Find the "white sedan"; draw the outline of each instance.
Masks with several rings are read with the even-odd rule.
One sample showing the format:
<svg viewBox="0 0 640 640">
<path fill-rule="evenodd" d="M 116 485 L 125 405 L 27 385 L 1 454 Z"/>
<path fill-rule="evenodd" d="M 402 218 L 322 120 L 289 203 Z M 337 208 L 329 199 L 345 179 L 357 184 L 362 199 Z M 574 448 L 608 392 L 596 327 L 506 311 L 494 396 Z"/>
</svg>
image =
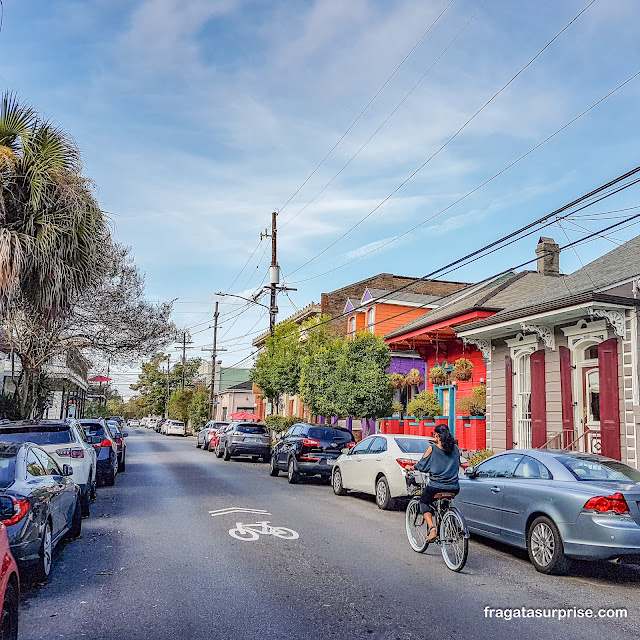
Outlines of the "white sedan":
<svg viewBox="0 0 640 640">
<path fill-rule="evenodd" d="M 343 454 L 336 460 L 332 473 L 332 485 L 335 495 L 345 495 L 349 490 L 375 495 L 377 506 L 382 509 L 389 509 L 393 507 L 395 498 L 407 496 L 406 467 L 415 464 L 423 455 L 429 446 L 435 442 L 431 437 L 390 434 L 377 434 L 365 438 L 353 448 Z"/>
</svg>

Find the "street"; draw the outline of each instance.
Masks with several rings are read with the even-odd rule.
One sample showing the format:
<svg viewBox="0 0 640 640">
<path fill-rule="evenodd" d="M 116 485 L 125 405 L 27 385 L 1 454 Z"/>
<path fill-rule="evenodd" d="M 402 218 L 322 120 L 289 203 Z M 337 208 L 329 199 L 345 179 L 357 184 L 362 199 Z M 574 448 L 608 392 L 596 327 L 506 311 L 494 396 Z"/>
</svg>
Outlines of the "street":
<svg viewBox="0 0 640 640">
<path fill-rule="evenodd" d="M 24 585 L 20 617 L 21 640 L 96 638 L 143 640 L 226 638 L 237 639 L 368 638 L 517 638 L 575 639 L 638 637 L 640 633 L 640 568 L 586 563 L 564 578 L 537 574 L 524 553 L 472 539 L 468 562 L 461 575 L 446 569 L 437 547 L 420 556 L 410 549 L 404 531 L 404 510 L 380 511 L 370 497 L 338 497 L 318 478 L 291 487 L 284 477 L 270 478 L 267 465 L 248 460 L 225 462 L 196 447 L 194 438 L 167 437 L 142 428 L 129 429 L 127 473 L 119 474 L 115 487 L 101 487 L 90 518 L 83 521 L 83 537 L 59 550 L 48 586 Z M 627 607 L 629 618 L 622 620 L 486 620 L 483 610 L 487 607 Z M 263 534 L 256 540 L 238 540 L 228 533 L 239 522 L 247 524 L 263 522 L 297 531 L 298 540 Z M 234 507 L 267 512 L 209 514 Z"/>
</svg>

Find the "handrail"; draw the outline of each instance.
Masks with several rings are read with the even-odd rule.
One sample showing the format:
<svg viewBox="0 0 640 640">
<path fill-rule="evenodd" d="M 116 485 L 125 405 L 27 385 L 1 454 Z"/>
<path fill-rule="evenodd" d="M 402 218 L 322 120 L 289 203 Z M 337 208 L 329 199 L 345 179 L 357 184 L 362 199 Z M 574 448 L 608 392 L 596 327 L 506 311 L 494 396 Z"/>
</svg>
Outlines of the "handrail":
<svg viewBox="0 0 640 640">
<path fill-rule="evenodd" d="M 561 432 L 556 433 L 552 436 L 540 447 L 537 448 L 542 449 L 547 449 L 549 448 L 549 444 L 555 440 L 556 440 L 560 439 L 563 434 L 562 430 Z"/>
<path fill-rule="evenodd" d="M 564 451 L 574 450 L 574 447 L 581 439 L 586 438 L 587 435 L 593 433 L 599 433 L 599 430 L 593 429 L 585 428 L 584 432 L 579 436 L 573 440 L 570 444 L 563 448 Z"/>
</svg>

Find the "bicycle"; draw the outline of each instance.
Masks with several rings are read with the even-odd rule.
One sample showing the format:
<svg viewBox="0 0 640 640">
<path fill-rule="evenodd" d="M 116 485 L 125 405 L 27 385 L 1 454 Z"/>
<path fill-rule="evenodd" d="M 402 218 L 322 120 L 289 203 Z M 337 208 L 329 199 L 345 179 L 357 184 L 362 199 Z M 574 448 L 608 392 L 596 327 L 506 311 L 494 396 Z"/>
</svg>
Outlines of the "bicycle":
<svg viewBox="0 0 640 640">
<path fill-rule="evenodd" d="M 236 527 L 229 530 L 229 534 L 236 539 L 244 541 L 255 541 L 259 539 L 260 535 L 272 535 L 277 538 L 293 540 L 299 538 L 299 534 L 294 530 L 283 527 L 273 527 L 269 525 L 268 521 L 264 521 L 253 524 L 245 524 L 236 522 Z"/>
<path fill-rule="evenodd" d="M 450 504 L 456 494 L 444 491 L 435 495 L 433 520 L 436 528 L 436 539 L 427 541 L 428 527 L 420 510 L 420 493 L 425 483 L 422 479 L 425 475 L 418 472 L 407 471 L 406 479 L 410 495 L 413 495 L 408 505 L 406 513 L 406 531 L 409 542 L 413 550 L 423 554 L 431 543 L 440 546 L 444 562 L 451 571 L 460 572 L 464 567 L 468 557 L 468 547 L 469 533 L 464 518 L 458 509 Z"/>
</svg>

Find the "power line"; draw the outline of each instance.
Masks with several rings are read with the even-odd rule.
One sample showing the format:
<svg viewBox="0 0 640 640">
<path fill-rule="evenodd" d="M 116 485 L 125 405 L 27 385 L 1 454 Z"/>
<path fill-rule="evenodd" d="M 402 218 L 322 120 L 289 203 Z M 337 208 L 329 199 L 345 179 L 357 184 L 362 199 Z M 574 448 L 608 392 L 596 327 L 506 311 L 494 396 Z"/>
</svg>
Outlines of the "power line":
<svg viewBox="0 0 640 640">
<path fill-rule="evenodd" d="M 326 154 L 319 163 L 290 197 L 280 209 L 281 213 L 286 207 L 308 182 L 323 164 L 360 119 L 395 75 L 440 19 L 452 4 L 454 0 L 450 0 L 449 2 L 433 22 L 399 64 L 392 73 L 360 112 L 356 118 L 328 152 Z"/>
<path fill-rule="evenodd" d="M 401 234 L 396 236 L 368 251 L 338 266 L 319 274 L 292 282 L 292 284 L 298 284 L 310 281 L 332 273 L 387 247 L 410 234 L 463 201 L 493 181 L 513 167 L 584 116 L 622 88 L 640 75 L 640 71 L 638 71 L 564 125 L 532 148 L 479 185 L 436 213 L 420 222 Z"/>
<path fill-rule="evenodd" d="M 596 0 L 592 0 L 532 58 L 514 75 L 488 100 L 451 136 L 398 186 L 368 213 L 339 237 L 318 253 L 294 270 L 288 273 L 288 277 L 305 267 L 320 257 L 356 229 L 388 201 L 410 181 L 434 158 L 452 142 L 472 121 L 502 93 L 558 39 L 574 22 L 594 4 Z"/>
</svg>

